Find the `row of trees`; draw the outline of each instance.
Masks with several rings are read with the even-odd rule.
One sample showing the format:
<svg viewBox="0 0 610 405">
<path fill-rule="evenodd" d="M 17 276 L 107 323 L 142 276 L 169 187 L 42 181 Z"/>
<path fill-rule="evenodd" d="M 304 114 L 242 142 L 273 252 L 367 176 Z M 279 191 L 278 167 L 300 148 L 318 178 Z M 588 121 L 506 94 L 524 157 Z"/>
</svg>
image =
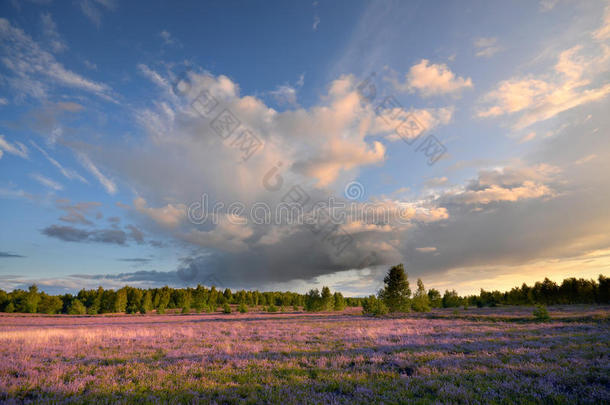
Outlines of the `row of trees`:
<svg viewBox="0 0 610 405">
<path fill-rule="evenodd" d="M 305 295 L 304 306 L 305 310 L 310 312 L 329 311 L 341 311 L 347 306 L 348 302 L 340 292 L 335 292 L 333 295 L 328 287 L 323 287 L 321 294 L 317 289 L 312 289 Z M 360 306 L 352 304 L 360 304 L 356 301 L 352 299 L 348 299 L 353 306 Z"/>
<path fill-rule="evenodd" d="M 443 296 L 435 289 L 426 290 L 421 279 L 417 279 L 417 288 L 412 297 L 409 281 L 402 264 L 391 267 L 384 279 L 384 288 L 378 292 L 377 296 L 373 295 L 362 301 L 363 313 L 382 314 L 390 312 L 428 311 L 432 308 L 442 308 L 477 306 L 476 307 L 506 305 L 544 305 L 567 304 L 610 304 L 610 279 L 600 274 L 598 281 L 572 278 L 564 279 L 560 285 L 547 278 L 541 282 L 537 282 L 531 287 L 524 283 L 521 287 L 516 287 L 506 292 L 495 291 L 489 292 L 482 289 L 479 295 L 460 297 L 455 290 L 446 290 Z"/>
<path fill-rule="evenodd" d="M 153 311 L 163 313 L 167 310 L 179 309 L 186 313 L 192 310 L 199 312 L 211 312 L 221 308 L 226 312 L 227 305 L 238 305 L 241 310 L 248 307 L 264 306 L 270 309 L 290 307 L 297 309 L 303 307 L 310 311 L 341 310 L 348 306 L 361 306 L 361 298 L 345 298 L 338 292 L 331 294 L 329 287 L 324 287 L 321 294 L 316 290 L 305 295 L 292 292 L 264 292 L 243 290 L 234 292 L 227 288 L 222 291 L 213 286 L 209 288 L 199 285 L 195 288 L 176 289 L 168 287 L 148 289 L 143 289 L 126 286 L 118 290 L 96 289 L 79 291 L 77 295 L 68 294 L 57 296 L 50 295 L 39 291 L 36 285 L 31 285 L 27 291 L 18 289 L 8 293 L 0 289 L 0 312 L 42 313 L 49 314 L 88 314 L 92 315 L 107 313 L 147 313 Z"/>
<path fill-rule="evenodd" d="M 265 306 L 272 312 L 279 307 L 291 307 L 313 312 L 321 311 L 342 310 L 347 306 L 356 307 L 362 306 L 365 313 L 381 314 L 391 312 L 427 311 L 432 308 L 470 306 L 478 307 L 503 305 L 606 304 L 610 303 L 610 279 L 600 274 L 598 281 L 592 280 L 569 278 L 558 284 L 548 279 L 530 286 L 524 284 L 506 292 L 481 290 L 480 294 L 461 297 L 454 291 L 446 290 L 442 296 L 437 289 L 426 290 L 421 279 L 417 280 L 417 289 L 412 293 L 407 275 L 402 264 L 391 267 L 384 279 L 384 287 L 377 295 L 366 298 L 346 298 L 339 292 L 332 293 L 328 287 L 323 287 L 320 293 L 316 288 L 305 294 L 290 292 L 265 292 L 241 290 L 233 293 L 230 289 L 218 290 L 213 286 L 209 288 L 199 285 L 195 288 L 174 289 L 170 287 L 143 289 L 126 286 L 118 290 L 106 290 L 101 287 L 91 290 L 82 290 L 76 295 L 68 294 L 56 296 L 39 291 L 35 284 L 27 290 L 17 289 L 9 293 L 0 290 L 0 312 L 63 314 L 144 313 L 154 311 L 163 314 L 166 310 L 180 309 L 185 313 L 193 310 L 211 312 L 232 305 L 238 305 L 241 311 L 248 307 Z"/>
</svg>

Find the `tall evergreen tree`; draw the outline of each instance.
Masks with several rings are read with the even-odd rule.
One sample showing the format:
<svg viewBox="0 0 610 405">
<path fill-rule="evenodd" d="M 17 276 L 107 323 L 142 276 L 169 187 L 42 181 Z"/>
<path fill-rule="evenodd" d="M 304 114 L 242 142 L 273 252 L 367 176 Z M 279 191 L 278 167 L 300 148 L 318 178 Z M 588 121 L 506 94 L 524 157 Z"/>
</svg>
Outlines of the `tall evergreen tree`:
<svg viewBox="0 0 610 405">
<path fill-rule="evenodd" d="M 322 289 L 321 295 L 322 305 L 322 309 L 325 311 L 329 311 L 333 310 L 334 304 L 333 296 L 332 295 L 329 288 L 325 285 Z"/>
<path fill-rule="evenodd" d="M 408 277 L 402 264 L 391 267 L 384 279 L 385 288 L 379 292 L 379 297 L 391 312 L 408 312 L 410 309 L 410 299 L 411 291 L 409 286 Z"/>
</svg>

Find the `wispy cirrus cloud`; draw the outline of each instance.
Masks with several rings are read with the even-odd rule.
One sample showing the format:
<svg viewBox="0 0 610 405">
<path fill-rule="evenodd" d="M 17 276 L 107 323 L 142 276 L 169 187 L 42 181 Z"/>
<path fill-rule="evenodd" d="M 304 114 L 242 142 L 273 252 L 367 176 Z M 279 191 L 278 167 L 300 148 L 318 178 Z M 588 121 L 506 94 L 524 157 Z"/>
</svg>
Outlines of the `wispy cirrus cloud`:
<svg viewBox="0 0 610 405">
<path fill-rule="evenodd" d="M 476 51 L 475 55 L 478 57 L 485 57 L 489 58 L 498 52 L 502 50 L 501 46 L 499 46 L 497 38 L 493 37 L 481 37 L 474 40 L 474 44 Z"/>
<path fill-rule="evenodd" d="M 45 99 L 50 89 L 59 85 L 81 90 L 98 96 L 110 101 L 114 101 L 110 87 L 105 84 L 88 79 L 68 69 L 56 59 L 54 55 L 43 48 L 20 28 L 13 25 L 6 18 L 0 18 L 0 48 L 7 57 L 2 58 L 2 62 L 8 71 L 12 72 L 11 76 L 6 76 L 5 79 L 17 93 L 40 99 Z"/>
<path fill-rule="evenodd" d="M 84 183 L 88 183 L 87 180 L 74 170 L 66 168 L 55 159 L 45 150 L 32 140 L 30 142 L 36 149 L 40 151 L 47 160 L 60 171 L 62 175 L 68 179 L 73 180 L 78 180 Z"/>
<path fill-rule="evenodd" d="M 20 142 L 16 141 L 13 143 L 11 143 L 4 138 L 4 135 L 0 135 L 0 159 L 3 151 L 23 158 L 28 158 L 28 150 L 26 146 Z"/>
<path fill-rule="evenodd" d="M 104 175 L 91 160 L 85 153 L 79 152 L 77 156 L 82 166 L 90 172 L 99 182 L 110 195 L 115 194 L 118 190 L 116 184 L 109 178 Z"/>
<path fill-rule="evenodd" d="M 102 14 L 103 10 L 111 11 L 116 8 L 116 2 L 113 0 L 80 0 L 79 4 L 82 12 L 91 21 L 99 28 L 101 24 Z"/>
<path fill-rule="evenodd" d="M 57 191 L 63 190 L 63 185 L 38 173 L 33 173 L 29 176 L 41 184 L 46 187 L 54 190 Z"/>
<path fill-rule="evenodd" d="M 68 48 L 67 44 L 57 31 L 57 25 L 53 19 L 50 13 L 44 13 L 40 15 L 43 27 L 43 31 L 46 39 L 49 43 L 52 50 L 57 53 L 63 52 L 67 50 Z"/>
</svg>

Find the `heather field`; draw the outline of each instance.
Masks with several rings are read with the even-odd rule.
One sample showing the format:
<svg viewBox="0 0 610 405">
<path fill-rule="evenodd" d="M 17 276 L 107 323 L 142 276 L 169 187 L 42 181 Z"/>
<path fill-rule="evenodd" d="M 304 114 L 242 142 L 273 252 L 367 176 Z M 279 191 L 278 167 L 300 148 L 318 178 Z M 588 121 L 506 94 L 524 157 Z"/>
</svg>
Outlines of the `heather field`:
<svg viewBox="0 0 610 405">
<path fill-rule="evenodd" d="M 108 402 L 193 403 L 198 402 L 229 403 L 606 403 L 610 401 L 610 350 L 609 307 L 550 307 L 551 321 L 535 322 L 528 307 L 440 310 L 429 313 L 380 318 L 362 316 L 358 309 L 348 309 L 340 313 L 309 313 L 295 312 L 270 314 L 261 312 L 222 314 L 87 316 L 0 315 L 0 399 L 6 403 Z"/>
</svg>

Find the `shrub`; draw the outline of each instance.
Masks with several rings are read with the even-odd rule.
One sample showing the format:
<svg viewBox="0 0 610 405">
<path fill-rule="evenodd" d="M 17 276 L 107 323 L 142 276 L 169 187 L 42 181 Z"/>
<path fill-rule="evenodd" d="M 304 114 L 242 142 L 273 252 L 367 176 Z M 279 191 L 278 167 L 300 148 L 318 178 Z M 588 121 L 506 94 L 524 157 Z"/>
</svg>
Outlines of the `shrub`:
<svg viewBox="0 0 610 405">
<path fill-rule="evenodd" d="M 363 310 L 363 314 L 373 315 L 377 316 L 386 314 L 389 312 L 388 308 L 383 301 L 378 299 L 373 295 L 368 298 L 363 300 L 363 305 L 362 303 Z"/>
<path fill-rule="evenodd" d="M 278 309 L 273 303 L 271 304 L 267 307 L 267 312 L 273 313 L 271 312 L 277 312 L 278 310 Z"/>
<path fill-rule="evenodd" d="M 182 308 L 182 309 L 181 313 L 184 314 L 188 314 L 192 311 L 191 310 L 190 306 L 186 305 Z"/>
<path fill-rule="evenodd" d="M 535 319 L 543 321 L 545 320 L 549 320 L 550 316 L 547 309 L 545 305 L 537 305 L 535 309 L 533 311 L 533 315 Z"/>
<path fill-rule="evenodd" d="M 231 312 L 231 308 L 229 304 L 227 303 L 226 302 L 223 306 L 223 313 L 228 314 L 232 313 Z"/>
<path fill-rule="evenodd" d="M 246 304 L 243 302 L 241 302 L 239 306 L 239 312 L 242 313 L 246 313 L 248 312 L 248 308 Z"/>
<path fill-rule="evenodd" d="M 294 311 L 298 311 L 300 310 L 299 306 L 295 304 L 294 306 L 293 304 L 293 309 Z"/>
</svg>

